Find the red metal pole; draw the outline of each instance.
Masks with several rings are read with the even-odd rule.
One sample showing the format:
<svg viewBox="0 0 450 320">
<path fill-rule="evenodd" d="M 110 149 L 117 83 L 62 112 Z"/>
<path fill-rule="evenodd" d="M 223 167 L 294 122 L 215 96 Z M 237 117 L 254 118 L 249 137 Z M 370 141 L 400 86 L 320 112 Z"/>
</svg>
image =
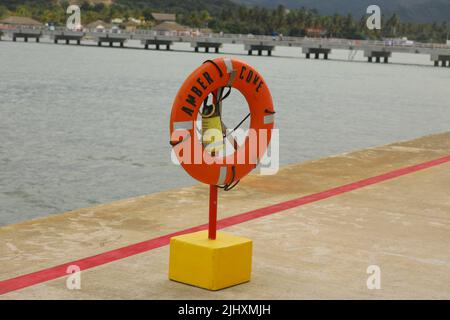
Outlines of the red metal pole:
<svg viewBox="0 0 450 320">
<path fill-rule="evenodd" d="M 210 191 L 209 212 L 209 226 L 208 235 L 209 239 L 214 240 L 216 239 L 217 221 L 217 211 L 218 191 L 218 187 L 215 185 L 210 185 Z M 217 97 L 218 93 L 218 89 L 214 91 L 213 99 L 213 103 L 218 107 L 217 103 L 218 103 Z M 214 156 L 214 154 L 211 155 Z"/>
<path fill-rule="evenodd" d="M 218 191 L 218 187 L 214 185 L 210 185 L 210 191 L 209 212 L 209 230 L 208 235 L 209 239 L 214 240 L 216 239 L 217 221 L 217 207 Z"/>
</svg>

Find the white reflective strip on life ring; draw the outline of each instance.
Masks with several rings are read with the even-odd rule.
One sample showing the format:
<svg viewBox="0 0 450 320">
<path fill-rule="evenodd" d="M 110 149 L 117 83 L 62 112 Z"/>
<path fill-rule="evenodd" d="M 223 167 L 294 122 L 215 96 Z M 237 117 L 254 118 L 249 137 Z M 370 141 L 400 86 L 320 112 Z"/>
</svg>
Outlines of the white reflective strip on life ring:
<svg viewBox="0 0 450 320">
<path fill-rule="evenodd" d="M 226 177 L 227 173 L 227 167 L 225 166 L 221 166 L 223 167 L 220 167 L 219 177 L 217 183 L 217 185 L 221 185 L 225 184 Z"/>
<path fill-rule="evenodd" d="M 230 58 L 224 58 L 224 62 L 226 66 L 227 70 L 227 73 L 231 74 L 229 80 L 227 84 L 228 87 L 231 87 L 233 83 L 237 73 L 233 68 L 232 61 Z"/>
<path fill-rule="evenodd" d="M 274 115 L 272 114 L 270 115 L 268 115 L 264 116 L 264 124 L 270 124 L 274 122 Z"/>
<path fill-rule="evenodd" d="M 234 70 L 233 70 L 230 75 L 229 81 L 228 81 L 227 85 L 228 87 L 232 87 L 234 81 L 237 74 L 238 73 Z"/>
<path fill-rule="evenodd" d="M 227 73 L 232 73 L 234 69 L 233 70 L 232 60 L 229 58 L 224 58 L 224 62 L 227 68 Z"/>
<path fill-rule="evenodd" d="M 174 125 L 174 130 L 191 130 L 193 127 L 193 122 L 191 121 L 184 121 L 182 122 L 174 122 L 173 127 Z"/>
</svg>

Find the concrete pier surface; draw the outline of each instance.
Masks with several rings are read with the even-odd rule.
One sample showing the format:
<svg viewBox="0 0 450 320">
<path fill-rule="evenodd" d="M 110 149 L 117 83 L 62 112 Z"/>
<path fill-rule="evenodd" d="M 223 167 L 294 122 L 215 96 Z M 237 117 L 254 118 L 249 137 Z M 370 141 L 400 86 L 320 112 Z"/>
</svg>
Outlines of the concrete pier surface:
<svg viewBox="0 0 450 320">
<path fill-rule="evenodd" d="M 252 175 L 244 179 L 235 190 L 219 193 L 219 220 L 350 184 L 354 188 L 342 187 L 340 192 L 321 193 L 324 197 L 290 206 L 272 213 L 247 219 L 228 227 L 223 231 L 253 239 L 253 269 L 251 282 L 213 292 L 167 280 L 169 247 L 163 244 L 138 253 L 123 249 L 119 258 L 114 252 L 103 258 L 112 262 L 102 264 L 95 257 L 88 261 L 94 264 L 81 272 L 81 290 L 68 290 L 66 285 L 67 276 L 57 276 L 58 270 L 49 268 L 207 223 L 208 212 L 208 187 L 201 185 L 168 191 L 50 216 L 0 228 L 0 294 L 0 299 L 331 299 L 450 299 L 450 131 L 417 139 L 283 167 L 276 176 Z M 379 266 L 381 274 L 381 289 L 368 290 L 368 266 Z M 385 178 L 368 180 L 367 184 L 354 182 L 381 175 Z M 55 279 L 46 281 L 48 275 L 53 272 Z M 20 277 L 44 269 L 48 271 Z"/>
</svg>

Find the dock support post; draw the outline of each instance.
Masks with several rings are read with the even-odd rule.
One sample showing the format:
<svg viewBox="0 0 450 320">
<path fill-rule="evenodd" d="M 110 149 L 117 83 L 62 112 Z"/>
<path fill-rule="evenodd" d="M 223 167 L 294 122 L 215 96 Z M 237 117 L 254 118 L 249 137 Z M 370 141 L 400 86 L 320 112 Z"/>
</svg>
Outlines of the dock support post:
<svg viewBox="0 0 450 320">
<path fill-rule="evenodd" d="M 380 63 L 381 62 L 380 57 L 376 57 L 376 63 Z"/>
<path fill-rule="evenodd" d="M 219 47 L 215 47 L 215 53 L 219 53 Z"/>
<path fill-rule="evenodd" d="M 24 40 L 24 42 L 28 42 L 28 37 L 25 37 Z"/>
<path fill-rule="evenodd" d="M 160 50 L 160 45 L 158 44 L 156 44 L 156 50 Z"/>
<path fill-rule="evenodd" d="M 441 66 L 444 67 L 446 67 L 447 63 L 447 61 L 446 60 L 442 60 L 441 62 Z"/>
<path fill-rule="evenodd" d="M 99 47 L 102 46 L 102 42 L 100 41 L 98 41 L 98 45 Z"/>
<path fill-rule="evenodd" d="M 58 43 L 58 39 L 55 38 L 54 40 L 54 44 L 57 44 Z"/>
<path fill-rule="evenodd" d="M 270 50 L 268 50 L 268 56 L 271 56 L 272 55 L 272 51 Z"/>
<path fill-rule="evenodd" d="M 199 52 L 199 47 L 196 46 L 195 48 L 195 52 Z"/>
<path fill-rule="evenodd" d="M 120 42 L 120 47 L 123 48 L 124 46 L 124 42 Z"/>
<path fill-rule="evenodd" d="M 388 57 L 384 57 L 384 63 L 388 63 Z"/>
<path fill-rule="evenodd" d="M 258 55 L 261 56 L 262 55 L 262 51 L 260 48 L 258 51 Z"/>
<path fill-rule="evenodd" d="M 326 53 L 324 53 L 324 60 L 328 60 L 328 54 Z"/>
<path fill-rule="evenodd" d="M 81 45 L 81 40 L 79 38 L 77 41 L 77 45 Z"/>
<path fill-rule="evenodd" d="M 36 37 L 36 42 L 39 43 L 40 42 L 40 38 L 38 37 Z"/>
<path fill-rule="evenodd" d="M 112 47 L 113 47 L 113 42 L 109 42 L 109 46 Z"/>
<path fill-rule="evenodd" d="M 310 53 L 306 53 L 306 59 L 310 59 Z"/>
<path fill-rule="evenodd" d="M 205 47 L 205 53 L 209 53 L 209 47 Z"/>
<path fill-rule="evenodd" d="M 319 53 L 315 53 L 315 59 L 319 59 Z"/>
<path fill-rule="evenodd" d="M 434 66 L 437 67 L 439 66 L 439 61 L 437 60 L 434 61 Z"/>
<path fill-rule="evenodd" d="M 373 57 L 368 57 L 368 62 L 371 63 L 373 59 L 371 58 Z"/>
<path fill-rule="evenodd" d="M 13 42 L 16 42 L 16 37 L 13 37 Z"/>
<path fill-rule="evenodd" d="M 208 238 L 212 240 L 216 240 L 217 220 L 217 207 L 218 191 L 218 187 L 214 185 L 210 185 L 210 189 L 209 210 L 209 221 Z"/>
<path fill-rule="evenodd" d="M 70 42 L 70 40 L 68 39 L 66 39 L 66 44 L 67 46 Z"/>
<path fill-rule="evenodd" d="M 144 47 L 147 51 L 149 49 L 149 45 L 147 44 L 146 43 Z"/>
<path fill-rule="evenodd" d="M 248 55 L 252 55 L 252 50 L 248 50 Z"/>
<path fill-rule="evenodd" d="M 170 46 L 168 43 L 166 46 L 166 50 L 169 51 L 170 50 Z"/>
</svg>

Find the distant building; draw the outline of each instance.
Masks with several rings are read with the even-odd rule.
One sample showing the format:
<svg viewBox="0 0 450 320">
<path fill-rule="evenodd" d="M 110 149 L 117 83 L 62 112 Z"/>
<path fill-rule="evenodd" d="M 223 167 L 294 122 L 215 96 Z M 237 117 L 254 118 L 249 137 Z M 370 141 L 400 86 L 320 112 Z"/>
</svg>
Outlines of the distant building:
<svg viewBox="0 0 450 320">
<path fill-rule="evenodd" d="M 190 34 L 191 35 L 196 36 L 209 35 L 214 33 L 214 31 L 212 29 L 208 28 L 199 28 L 195 29 L 191 29 Z"/>
<path fill-rule="evenodd" d="M 401 38 L 382 38 L 382 41 L 383 39 L 385 45 L 390 46 L 410 46 L 414 45 L 414 41 L 409 40 L 405 37 Z"/>
<path fill-rule="evenodd" d="M 26 27 L 33 28 L 42 27 L 43 25 L 42 23 L 38 21 L 28 17 L 10 16 L 10 17 L 0 20 L 0 28 L 4 29 L 8 29 L 18 27 Z"/>
<path fill-rule="evenodd" d="M 109 29 L 113 26 L 112 25 L 101 20 L 97 20 L 86 25 L 86 29 L 92 30 L 96 29 L 95 30 L 99 32 L 106 30 L 104 29 Z"/>
<path fill-rule="evenodd" d="M 163 13 L 152 13 L 152 17 L 154 18 L 157 23 L 170 22 L 175 22 L 176 20 L 176 16 L 175 14 Z"/>
<path fill-rule="evenodd" d="M 118 18 L 114 18 L 116 19 L 112 19 L 111 22 L 113 24 L 122 24 L 124 21 L 124 19 Z"/>
<path fill-rule="evenodd" d="M 135 23 L 139 25 L 143 23 L 142 22 L 140 19 L 136 19 L 136 18 L 131 17 L 127 19 L 129 20 L 127 21 Z"/>
<path fill-rule="evenodd" d="M 157 32 L 158 34 L 163 35 L 188 35 L 193 31 L 189 27 L 181 25 L 173 21 L 167 21 L 159 24 L 152 28 L 152 30 Z"/>
<path fill-rule="evenodd" d="M 326 30 L 321 28 L 307 28 L 305 31 L 306 36 L 311 37 L 322 37 L 326 35 Z"/>
<path fill-rule="evenodd" d="M 133 21 L 129 20 L 131 21 L 128 21 L 121 26 L 128 32 L 135 32 L 139 25 L 140 27 L 140 22 Z"/>
</svg>

